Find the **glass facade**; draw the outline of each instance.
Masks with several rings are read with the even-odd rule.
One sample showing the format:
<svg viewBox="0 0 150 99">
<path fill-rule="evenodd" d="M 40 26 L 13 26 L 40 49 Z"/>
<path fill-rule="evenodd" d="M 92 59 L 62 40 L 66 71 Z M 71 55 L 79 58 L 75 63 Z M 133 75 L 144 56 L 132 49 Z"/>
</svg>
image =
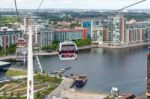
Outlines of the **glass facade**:
<svg viewBox="0 0 150 99">
<path fill-rule="evenodd" d="M 82 24 L 83 28 L 87 28 L 88 30 L 87 37 L 91 39 L 91 21 L 89 20 L 85 21 L 83 21 Z"/>
<path fill-rule="evenodd" d="M 56 41 L 63 42 L 63 41 L 72 40 L 70 41 L 75 40 L 85 39 L 86 38 L 82 36 L 88 32 L 84 31 L 86 32 L 83 31 L 81 31 L 86 29 L 75 30 L 77 29 L 73 30 L 66 30 L 60 29 L 62 30 L 55 30 L 54 36 Z"/>
<path fill-rule="evenodd" d="M 51 28 L 43 27 L 39 27 L 37 30 L 37 42 L 40 47 L 45 46 L 47 46 L 51 44 L 54 40 L 54 30 L 53 32 Z"/>
</svg>

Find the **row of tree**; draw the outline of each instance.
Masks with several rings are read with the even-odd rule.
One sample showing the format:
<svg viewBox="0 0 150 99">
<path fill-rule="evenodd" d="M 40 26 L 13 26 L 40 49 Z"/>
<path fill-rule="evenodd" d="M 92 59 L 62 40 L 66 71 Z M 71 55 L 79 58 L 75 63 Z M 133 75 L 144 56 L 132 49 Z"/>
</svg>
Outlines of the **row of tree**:
<svg viewBox="0 0 150 99">
<path fill-rule="evenodd" d="M 12 16 L 0 16 L 0 26 L 7 26 L 12 24 L 16 22 L 19 22 L 21 19 L 16 18 L 18 17 Z"/>
<path fill-rule="evenodd" d="M 50 51 L 55 51 L 58 47 L 58 42 L 57 41 L 53 41 L 55 42 L 51 42 L 53 43 L 47 46 L 43 46 L 41 49 L 43 50 Z"/>
<path fill-rule="evenodd" d="M 58 47 L 59 43 L 55 41 L 50 45 L 46 46 L 44 46 L 40 49 L 50 52 L 51 51 L 56 51 L 56 50 Z M 74 41 L 78 47 L 87 46 L 85 45 L 90 45 L 91 43 L 91 39 L 86 39 L 82 40 L 83 39 Z"/>
<path fill-rule="evenodd" d="M 15 53 L 16 51 L 16 45 L 14 44 L 9 47 L 5 49 L 2 49 L 4 48 L 0 46 L 0 56 L 3 56 Z"/>
<path fill-rule="evenodd" d="M 83 39 L 74 41 L 78 47 L 87 46 L 85 45 L 90 45 L 91 43 L 91 39 L 86 39 L 82 40 Z"/>
</svg>

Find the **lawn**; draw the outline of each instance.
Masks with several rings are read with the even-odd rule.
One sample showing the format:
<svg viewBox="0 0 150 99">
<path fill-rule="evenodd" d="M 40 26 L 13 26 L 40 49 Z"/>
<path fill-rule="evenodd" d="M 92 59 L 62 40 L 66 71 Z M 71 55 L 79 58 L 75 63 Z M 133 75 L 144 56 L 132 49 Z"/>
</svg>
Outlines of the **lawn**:
<svg viewBox="0 0 150 99">
<path fill-rule="evenodd" d="M 23 75 L 27 75 L 27 72 L 22 70 L 13 69 L 9 68 L 11 69 L 8 69 L 5 75 L 8 77 L 19 76 Z"/>
<path fill-rule="evenodd" d="M 26 95 L 27 91 L 27 80 L 25 79 L 19 79 L 21 80 L 16 80 L 10 81 L 6 83 L 0 83 L 1 87 L 0 85 L 1 92 L 0 90 L 0 99 L 26 99 L 26 97 L 24 96 L 23 98 L 23 94 L 24 95 Z M 34 76 L 34 83 L 35 99 L 39 99 L 43 98 L 50 93 L 59 85 L 62 80 L 63 79 L 59 79 L 55 77 L 51 77 L 47 74 L 42 74 L 44 75 L 38 74 Z M 12 75 L 18 76 L 19 74 L 21 75 L 25 75 L 25 73 L 16 72 L 18 73 L 14 74 L 13 73 L 16 73 L 12 70 L 10 70 L 8 71 L 12 73 L 11 76 Z"/>
</svg>

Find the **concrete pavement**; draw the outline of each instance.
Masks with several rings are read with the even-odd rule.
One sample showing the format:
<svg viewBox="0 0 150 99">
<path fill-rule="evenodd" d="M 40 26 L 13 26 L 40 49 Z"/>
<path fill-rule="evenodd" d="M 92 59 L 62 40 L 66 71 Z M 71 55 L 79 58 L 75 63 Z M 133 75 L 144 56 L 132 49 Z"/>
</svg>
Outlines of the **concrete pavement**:
<svg viewBox="0 0 150 99">
<path fill-rule="evenodd" d="M 67 90 L 62 92 L 61 95 L 63 97 L 65 97 L 71 99 L 103 99 L 107 97 L 108 95 L 107 94 L 103 94 L 90 92 L 84 92 L 76 91 L 73 89 L 69 90 Z"/>
</svg>

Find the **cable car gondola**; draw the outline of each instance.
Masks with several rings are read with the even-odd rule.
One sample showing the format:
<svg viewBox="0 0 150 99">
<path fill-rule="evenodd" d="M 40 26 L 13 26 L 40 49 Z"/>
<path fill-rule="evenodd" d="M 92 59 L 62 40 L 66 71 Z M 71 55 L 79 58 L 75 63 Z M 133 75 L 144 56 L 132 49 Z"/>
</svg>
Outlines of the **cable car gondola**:
<svg viewBox="0 0 150 99">
<path fill-rule="evenodd" d="M 19 38 L 16 42 L 17 47 L 25 47 L 26 45 L 26 40 L 23 38 Z"/>
<path fill-rule="evenodd" d="M 66 42 L 61 42 L 59 45 L 59 50 L 58 48 L 59 52 L 59 56 L 61 60 L 76 60 L 77 58 L 77 49 L 78 51 L 76 44 L 74 42 L 70 41 Z"/>
</svg>

